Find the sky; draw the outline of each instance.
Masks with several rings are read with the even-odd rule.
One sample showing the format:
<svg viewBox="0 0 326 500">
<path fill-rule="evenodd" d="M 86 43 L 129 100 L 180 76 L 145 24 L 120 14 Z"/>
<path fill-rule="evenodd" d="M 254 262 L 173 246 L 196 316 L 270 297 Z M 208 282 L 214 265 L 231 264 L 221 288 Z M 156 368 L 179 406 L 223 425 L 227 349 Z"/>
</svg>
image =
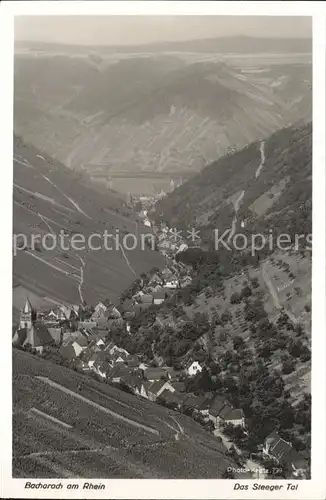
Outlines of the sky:
<svg viewBox="0 0 326 500">
<path fill-rule="evenodd" d="M 18 40 L 50 42 L 85 45 L 134 45 L 167 41 L 178 41 L 241 35 L 260 37 L 307 38 L 312 34 L 311 18 L 286 16 L 282 17 L 260 16 L 16 16 L 15 21 L 15 39 Z"/>
</svg>

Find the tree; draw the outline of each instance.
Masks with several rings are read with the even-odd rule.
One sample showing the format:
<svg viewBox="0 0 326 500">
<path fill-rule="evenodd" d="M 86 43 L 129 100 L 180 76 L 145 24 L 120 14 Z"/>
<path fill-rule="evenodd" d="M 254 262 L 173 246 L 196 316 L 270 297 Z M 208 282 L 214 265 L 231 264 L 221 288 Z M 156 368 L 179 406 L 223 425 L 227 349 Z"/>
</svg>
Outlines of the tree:
<svg viewBox="0 0 326 500">
<path fill-rule="evenodd" d="M 230 311 L 226 310 L 222 313 L 221 318 L 221 323 L 224 325 L 230 321 L 232 320 L 232 313 L 231 315 Z"/>
<path fill-rule="evenodd" d="M 239 293 L 235 292 L 231 295 L 230 299 L 230 303 L 233 304 L 237 304 L 241 303 L 242 298 L 241 297 Z"/>
<path fill-rule="evenodd" d="M 302 362 L 306 362 L 310 360 L 311 358 L 311 353 L 310 349 L 306 346 L 303 346 L 302 351 L 300 355 L 300 359 Z"/>
<path fill-rule="evenodd" d="M 288 350 L 290 355 L 294 357 L 300 357 L 300 356 L 303 351 L 303 346 L 302 342 L 298 339 L 299 340 L 295 340 L 291 339 L 288 346 Z"/>
<path fill-rule="evenodd" d="M 257 278 L 253 278 L 251 281 L 252 287 L 255 289 L 259 287 L 259 282 Z"/>
<path fill-rule="evenodd" d="M 295 368 L 295 362 L 292 357 L 289 356 L 284 362 L 283 360 L 282 369 L 282 373 L 285 374 L 289 374 L 293 372 Z"/>
<path fill-rule="evenodd" d="M 242 289 L 241 294 L 241 298 L 247 298 L 251 296 L 252 295 L 252 291 L 250 287 L 247 285 Z"/>
<path fill-rule="evenodd" d="M 295 326 L 294 330 L 296 334 L 296 336 L 300 337 L 300 336 L 304 335 L 304 331 L 303 326 L 299 323 Z"/>
<path fill-rule="evenodd" d="M 233 346 L 236 351 L 244 347 L 245 343 L 245 342 L 242 337 L 238 335 L 233 338 Z"/>
<path fill-rule="evenodd" d="M 266 341 L 268 342 L 265 342 L 259 347 L 257 351 L 259 356 L 266 360 L 270 358 L 272 352 L 270 342 Z"/>
<path fill-rule="evenodd" d="M 219 340 L 221 343 L 225 343 L 226 342 L 228 338 L 228 334 L 226 330 L 224 329 L 223 328 L 220 332 L 219 336 Z"/>
<path fill-rule="evenodd" d="M 222 478 L 225 479 L 234 479 L 235 477 L 235 476 L 231 469 L 229 468 L 227 468 L 227 470 L 226 468 L 222 474 Z"/>
<path fill-rule="evenodd" d="M 288 315 L 284 312 L 286 311 L 282 311 L 276 322 L 278 327 L 283 328 L 289 325 L 290 321 Z"/>
</svg>

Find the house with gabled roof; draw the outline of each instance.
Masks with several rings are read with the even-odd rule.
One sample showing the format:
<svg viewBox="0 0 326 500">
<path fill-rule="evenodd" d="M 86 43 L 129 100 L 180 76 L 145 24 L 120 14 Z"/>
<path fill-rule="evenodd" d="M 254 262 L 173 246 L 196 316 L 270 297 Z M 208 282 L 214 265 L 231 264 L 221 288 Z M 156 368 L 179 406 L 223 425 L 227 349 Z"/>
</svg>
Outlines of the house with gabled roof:
<svg viewBox="0 0 326 500">
<path fill-rule="evenodd" d="M 156 272 L 151 275 L 148 283 L 151 285 L 163 285 L 164 281 L 164 279 Z"/>
<path fill-rule="evenodd" d="M 111 371 L 107 374 L 107 378 L 110 380 L 114 383 L 119 383 L 125 379 L 128 375 L 129 373 L 127 369 L 123 364 L 119 365 L 114 366 Z"/>
<path fill-rule="evenodd" d="M 244 414 L 242 409 L 236 409 L 231 406 L 223 397 L 216 396 L 213 401 L 210 405 L 208 412 L 208 416 L 209 420 L 213 422 L 215 428 L 219 428 L 221 424 L 232 424 L 230 425 L 245 427 L 245 423 Z"/>
<path fill-rule="evenodd" d="M 110 362 L 108 360 L 104 360 L 104 361 L 98 363 L 98 366 L 96 362 L 95 361 L 94 367 L 96 367 L 96 372 L 101 378 L 105 379 L 108 377 L 112 370 L 112 366 Z"/>
<path fill-rule="evenodd" d="M 151 382 L 142 380 L 140 386 L 135 393 L 135 394 L 139 394 L 142 397 L 146 399 L 148 399 L 148 388 L 150 387 L 151 383 Z"/>
<path fill-rule="evenodd" d="M 60 345 L 60 344 L 62 340 L 62 328 L 60 327 L 48 327 L 48 330 L 53 340 L 56 345 Z"/>
<path fill-rule="evenodd" d="M 242 409 L 235 409 L 227 405 L 226 404 L 224 408 L 223 408 L 218 416 L 218 421 L 219 423 L 228 424 L 232 424 L 230 425 L 245 427 L 244 414 Z"/>
<path fill-rule="evenodd" d="M 92 356 L 89 358 L 88 363 L 89 368 L 92 370 L 95 362 L 96 362 L 98 358 L 98 354 L 100 353 L 97 352 L 93 352 Z"/>
<path fill-rule="evenodd" d="M 166 292 L 162 289 L 163 290 L 155 291 L 152 294 L 153 299 L 153 303 L 156 305 L 160 305 L 162 303 L 166 300 L 167 296 Z"/>
<path fill-rule="evenodd" d="M 94 353 L 93 349 L 89 346 L 87 348 L 83 350 L 79 357 L 80 365 L 83 371 L 90 371 L 90 368 L 88 363 L 94 354 Z"/>
<path fill-rule="evenodd" d="M 187 366 L 186 369 L 189 376 L 194 376 L 198 373 L 202 371 L 203 368 L 202 367 L 198 361 L 190 361 Z"/>
<path fill-rule="evenodd" d="M 120 306 L 120 310 L 123 317 L 125 318 L 131 315 L 133 315 L 134 311 L 133 312 L 134 300 L 130 298 L 126 298 Z"/>
<path fill-rule="evenodd" d="M 181 394 L 177 391 L 172 392 L 168 389 L 164 389 L 161 393 L 157 399 L 157 401 L 162 401 L 169 407 L 173 409 L 180 410 L 182 406 L 184 395 Z"/>
<path fill-rule="evenodd" d="M 74 359 L 78 358 L 81 354 L 87 347 L 87 342 L 84 338 L 81 338 L 77 339 L 72 339 L 68 341 L 63 343 L 60 348 L 59 352 L 63 358 L 71 360 Z"/>
<path fill-rule="evenodd" d="M 124 385 L 128 387 L 133 393 L 137 395 L 141 395 L 141 388 L 143 381 L 139 376 L 132 372 L 127 372 L 124 377 L 122 381 Z"/>
<path fill-rule="evenodd" d="M 106 310 L 100 307 L 98 309 L 94 311 L 91 317 L 91 320 L 95 322 L 98 326 L 99 321 L 100 323 L 101 321 L 106 323 L 106 319 L 104 315 L 104 314 Z"/>
<path fill-rule="evenodd" d="M 108 307 L 101 302 L 98 302 L 95 307 L 94 310 L 94 312 L 97 312 L 101 310 L 104 311 L 106 311 L 107 308 Z"/>
<path fill-rule="evenodd" d="M 281 438 L 277 432 L 273 431 L 271 434 L 266 437 L 264 442 L 263 453 L 267 455 L 271 456 L 278 460 L 282 460 L 287 453 L 291 450 L 292 446 L 290 443 Z"/>
<path fill-rule="evenodd" d="M 128 355 L 127 357 L 126 355 L 125 364 L 131 369 L 136 369 L 138 368 L 140 364 L 140 360 L 137 355 Z"/>
<path fill-rule="evenodd" d="M 67 343 L 62 345 L 60 348 L 59 353 L 62 357 L 63 358 L 70 361 L 76 358 L 76 352 L 72 344 L 74 343 L 71 341 Z"/>
<path fill-rule="evenodd" d="M 119 310 L 112 304 L 108 306 L 104 313 L 104 315 L 106 319 L 119 319 L 121 318 L 121 314 Z"/>
<path fill-rule="evenodd" d="M 121 363 L 125 363 L 127 358 L 127 356 L 124 352 L 114 351 L 110 356 L 111 360 L 114 364 Z"/>
<path fill-rule="evenodd" d="M 174 388 L 172 386 L 168 381 L 164 380 L 159 380 L 154 382 L 147 388 L 148 399 L 152 401 L 156 401 L 156 400 L 164 390 L 169 390 L 170 392 L 174 392 Z"/>
<path fill-rule="evenodd" d="M 208 413 L 208 417 L 211 422 L 213 423 L 215 428 L 217 428 L 219 423 L 219 415 L 220 413 L 227 403 L 225 399 L 223 397 L 217 396 L 216 396 L 212 402 L 209 409 Z"/>
<path fill-rule="evenodd" d="M 181 288 L 184 288 L 188 286 L 192 283 L 192 279 L 191 277 L 187 275 L 188 276 L 186 276 L 181 280 L 180 284 Z"/>
<path fill-rule="evenodd" d="M 155 367 L 150 367 L 144 370 L 144 378 L 151 382 L 169 378 L 168 374 L 163 368 Z"/>
<path fill-rule="evenodd" d="M 185 392 L 186 388 L 186 383 L 183 381 L 173 380 L 173 374 L 170 382 L 173 387 L 174 387 L 175 391 L 176 392 L 181 393 Z"/>
<path fill-rule="evenodd" d="M 209 404 L 208 406 L 207 398 L 204 396 L 196 396 L 193 394 L 184 394 L 183 396 L 182 407 L 183 411 L 188 412 L 207 413 Z"/>
<path fill-rule="evenodd" d="M 63 313 L 66 320 L 70 321 L 70 320 L 73 314 L 74 317 L 74 311 L 72 307 L 64 305 L 61 305 L 60 308 Z"/>
<path fill-rule="evenodd" d="M 134 307 L 134 312 L 136 316 L 142 312 L 148 309 L 148 308 L 152 306 L 152 303 L 136 303 Z"/>
<path fill-rule="evenodd" d="M 144 294 L 140 296 L 138 300 L 140 304 L 150 304 L 150 305 L 154 303 L 153 295 L 149 294 Z"/>
<path fill-rule="evenodd" d="M 292 473 L 295 478 L 305 478 L 307 468 L 307 464 L 305 459 L 302 454 L 298 452 L 293 448 L 291 443 L 286 441 L 282 438 L 279 435 L 275 430 L 271 434 L 266 437 L 264 442 L 263 449 L 263 454 L 276 460 L 277 463 L 285 462 L 288 466 Z"/>
<path fill-rule="evenodd" d="M 106 345 L 104 349 L 104 351 L 111 353 L 111 351 L 113 352 L 115 347 L 116 347 L 114 342 L 111 339 Z"/>
<path fill-rule="evenodd" d="M 174 385 L 177 381 L 177 377 L 179 376 L 181 372 L 180 370 L 176 370 L 174 367 L 168 366 L 162 366 L 166 373 L 171 382 L 172 380 L 173 380 L 173 384 L 172 381 L 173 387 Z"/>
<path fill-rule="evenodd" d="M 79 328 L 92 329 L 97 327 L 97 323 L 95 321 L 88 319 L 84 319 L 86 320 L 79 321 L 78 326 Z"/>
</svg>

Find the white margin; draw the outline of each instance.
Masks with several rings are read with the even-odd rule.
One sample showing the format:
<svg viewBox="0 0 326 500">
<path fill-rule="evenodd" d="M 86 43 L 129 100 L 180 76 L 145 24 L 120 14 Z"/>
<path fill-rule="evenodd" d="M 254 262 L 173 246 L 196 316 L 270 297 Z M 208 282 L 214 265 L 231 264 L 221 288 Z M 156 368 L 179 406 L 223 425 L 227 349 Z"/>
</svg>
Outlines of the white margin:
<svg viewBox="0 0 326 500">
<path fill-rule="evenodd" d="M 83 498 L 178 498 L 193 499 L 216 498 L 226 499 L 233 498 L 284 498 L 321 500 L 326 498 L 325 479 L 325 326 L 325 4 L 321 2 L 290 2 L 286 1 L 260 2 L 178 2 L 132 1 L 128 2 L 66 1 L 46 2 L 33 1 L 5 2 L 0 4 L 0 33 L 1 39 L 0 54 L 1 66 L 0 149 L 2 174 L 1 191 L 2 225 L 4 231 L 1 244 L 1 300 L 3 314 L 2 341 L 0 352 L 2 375 L 0 468 L 0 498 L 80 498 L 81 490 L 60 490 L 54 495 L 52 490 L 24 490 L 25 479 L 11 479 L 11 332 L 11 304 L 12 274 L 11 269 L 12 211 L 12 195 L 13 67 L 13 15 L 93 15 L 97 14 L 128 15 L 248 15 L 313 16 L 314 33 L 313 56 L 313 229 L 313 262 L 312 355 L 312 479 L 308 481 L 291 481 L 294 484 L 299 483 L 298 491 L 278 492 L 253 491 L 250 487 L 245 491 L 233 491 L 235 480 L 101 480 L 107 485 L 106 490 L 82 491 Z M 264 481 L 264 484 L 286 484 L 290 481 Z M 245 485 L 255 481 L 240 481 Z M 73 482 L 81 484 L 84 480 L 74 480 Z M 60 480 L 65 484 L 73 481 Z"/>
</svg>

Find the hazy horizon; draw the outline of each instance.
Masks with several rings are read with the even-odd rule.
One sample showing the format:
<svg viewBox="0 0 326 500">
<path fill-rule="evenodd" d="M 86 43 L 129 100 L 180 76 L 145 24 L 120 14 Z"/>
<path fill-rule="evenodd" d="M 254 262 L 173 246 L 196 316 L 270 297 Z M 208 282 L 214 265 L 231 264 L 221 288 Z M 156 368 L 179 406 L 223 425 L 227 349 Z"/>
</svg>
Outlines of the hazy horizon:
<svg viewBox="0 0 326 500">
<path fill-rule="evenodd" d="M 81 45 L 123 46 L 152 44 L 166 42 L 177 42 L 243 36 L 261 38 L 297 38 L 308 39 L 312 37 L 312 18 L 299 16 L 177 16 L 77 16 L 15 16 L 15 41 L 26 42 L 36 42 Z"/>
</svg>

